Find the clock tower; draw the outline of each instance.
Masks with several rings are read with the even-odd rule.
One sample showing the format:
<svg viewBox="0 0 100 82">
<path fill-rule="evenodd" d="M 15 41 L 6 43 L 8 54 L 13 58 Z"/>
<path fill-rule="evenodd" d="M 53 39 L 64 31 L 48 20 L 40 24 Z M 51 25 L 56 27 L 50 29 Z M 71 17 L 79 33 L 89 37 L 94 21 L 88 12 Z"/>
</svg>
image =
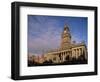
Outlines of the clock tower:
<svg viewBox="0 0 100 82">
<path fill-rule="evenodd" d="M 71 43 L 71 36 L 69 28 L 65 23 L 64 28 L 64 29 L 61 36 L 61 48 L 63 49 L 68 48 Z"/>
</svg>

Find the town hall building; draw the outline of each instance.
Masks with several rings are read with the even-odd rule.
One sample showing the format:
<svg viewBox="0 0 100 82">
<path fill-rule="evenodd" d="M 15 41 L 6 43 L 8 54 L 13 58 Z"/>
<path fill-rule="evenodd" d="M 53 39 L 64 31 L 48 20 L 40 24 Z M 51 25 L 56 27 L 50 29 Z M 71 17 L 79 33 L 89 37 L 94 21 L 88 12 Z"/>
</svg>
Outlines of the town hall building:
<svg viewBox="0 0 100 82">
<path fill-rule="evenodd" d="M 87 53 L 88 55 L 87 51 L 87 47 L 84 42 L 78 43 L 77 44 L 74 40 L 72 43 L 72 38 L 70 30 L 68 26 L 66 25 L 64 25 L 64 27 L 63 31 L 61 35 L 61 43 L 59 48 L 54 50 L 49 51 L 45 53 L 44 52 L 44 56 L 47 61 L 52 61 L 54 63 L 61 63 L 67 61 L 65 62 L 70 61 L 72 60 L 75 59 L 77 60 L 78 58 L 82 58 L 80 59 L 85 58 L 83 59 L 87 60 Z"/>
</svg>

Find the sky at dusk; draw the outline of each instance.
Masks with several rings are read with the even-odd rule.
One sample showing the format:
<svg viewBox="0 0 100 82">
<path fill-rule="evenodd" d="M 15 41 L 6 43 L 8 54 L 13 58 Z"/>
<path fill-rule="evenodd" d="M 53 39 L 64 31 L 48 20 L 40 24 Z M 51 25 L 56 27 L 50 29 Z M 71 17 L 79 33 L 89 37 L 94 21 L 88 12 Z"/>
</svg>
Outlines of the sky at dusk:
<svg viewBox="0 0 100 82">
<path fill-rule="evenodd" d="M 28 54 L 35 55 L 42 55 L 43 53 L 44 52 L 49 50 L 59 48 L 60 46 L 61 38 L 61 34 L 63 31 L 65 23 L 66 24 L 67 24 L 70 30 L 72 38 L 72 41 L 76 41 L 76 43 L 78 43 L 82 41 L 86 41 L 85 42 L 87 46 L 87 33 L 88 35 L 87 31 L 88 32 L 87 28 L 88 20 L 86 17 L 71 17 L 67 16 L 69 17 L 65 16 L 50 16 L 34 15 L 28 15 Z"/>
</svg>

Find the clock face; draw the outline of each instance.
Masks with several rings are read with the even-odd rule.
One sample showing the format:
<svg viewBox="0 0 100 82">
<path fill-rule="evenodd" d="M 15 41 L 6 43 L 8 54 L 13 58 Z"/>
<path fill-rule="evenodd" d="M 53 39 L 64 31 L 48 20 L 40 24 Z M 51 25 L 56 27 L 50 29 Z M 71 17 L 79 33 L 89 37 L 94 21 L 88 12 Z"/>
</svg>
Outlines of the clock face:
<svg viewBox="0 0 100 82">
<path fill-rule="evenodd" d="M 63 32 L 66 33 L 66 30 Z"/>
</svg>

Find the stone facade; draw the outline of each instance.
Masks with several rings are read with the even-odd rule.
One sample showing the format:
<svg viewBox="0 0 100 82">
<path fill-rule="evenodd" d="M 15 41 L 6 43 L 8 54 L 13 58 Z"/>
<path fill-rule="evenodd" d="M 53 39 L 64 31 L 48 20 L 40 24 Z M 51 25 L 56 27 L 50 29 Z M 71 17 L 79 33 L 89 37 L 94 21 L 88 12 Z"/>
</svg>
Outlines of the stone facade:
<svg viewBox="0 0 100 82">
<path fill-rule="evenodd" d="M 44 55 L 44 56 L 48 62 L 50 60 L 54 63 L 61 63 L 65 61 L 73 60 L 74 59 L 78 59 L 80 56 L 81 58 L 84 57 L 87 61 L 87 48 L 84 42 L 79 43 L 73 42 L 72 43 L 71 36 L 71 35 L 69 27 L 66 25 L 65 24 L 64 29 L 61 35 L 61 43 L 60 48 L 46 52 Z"/>
</svg>

